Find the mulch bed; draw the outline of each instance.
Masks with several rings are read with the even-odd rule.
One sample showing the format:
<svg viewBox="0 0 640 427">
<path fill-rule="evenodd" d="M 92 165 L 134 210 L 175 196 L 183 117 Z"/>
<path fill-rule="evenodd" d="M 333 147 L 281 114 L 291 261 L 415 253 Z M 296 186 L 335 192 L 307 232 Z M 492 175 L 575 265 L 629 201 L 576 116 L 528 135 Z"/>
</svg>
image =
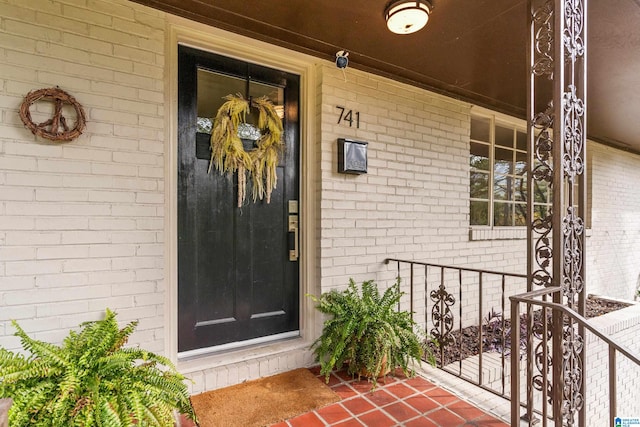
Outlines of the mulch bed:
<svg viewBox="0 0 640 427">
<path fill-rule="evenodd" d="M 455 342 L 442 352 L 432 344 L 429 344 L 436 357 L 437 366 L 443 366 L 479 354 L 479 326 L 469 326 L 461 330 L 457 329 L 452 332 Z M 509 352 L 510 348 L 509 330 L 510 326 L 510 320 L 504 320 L 504 327 L 507 331 L 505 335 L 507 339 L 503 341 L 502 334 L 503 326 L 501 314 L 493 312 L 488 314 L 482 327 L 483 343 L 483 352 Z M 603 315 L 629 306 L 631 304 L 599 298 L 589 295 L 586 300 L 586 317 L 591 318 Z M 535 321 L 539 319 L 541 313 L 538 309 L 534 314 Z M 521 317 L 521 325 L 526 325 L 526 314 Z"/>
</svg>

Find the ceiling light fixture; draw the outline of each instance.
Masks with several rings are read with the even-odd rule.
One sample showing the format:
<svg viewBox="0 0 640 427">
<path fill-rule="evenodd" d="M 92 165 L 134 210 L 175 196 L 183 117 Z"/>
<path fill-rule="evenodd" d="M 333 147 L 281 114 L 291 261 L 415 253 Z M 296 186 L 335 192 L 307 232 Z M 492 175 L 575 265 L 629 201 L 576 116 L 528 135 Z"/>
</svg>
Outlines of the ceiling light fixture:
<svg viewBox="0 0 640 427">
<path fill-rule="evenodd" d="M 392 32 L 398 34 L 408 34 L 416 32 L 423 28 L 427 24 L 431 11 L 433 7 L 430 1 L 426 0 L 416 0 L 412 1 L 406 0 L 392 1 L 386 8 L 384 14 L 388 29 Z"/>
</svg>

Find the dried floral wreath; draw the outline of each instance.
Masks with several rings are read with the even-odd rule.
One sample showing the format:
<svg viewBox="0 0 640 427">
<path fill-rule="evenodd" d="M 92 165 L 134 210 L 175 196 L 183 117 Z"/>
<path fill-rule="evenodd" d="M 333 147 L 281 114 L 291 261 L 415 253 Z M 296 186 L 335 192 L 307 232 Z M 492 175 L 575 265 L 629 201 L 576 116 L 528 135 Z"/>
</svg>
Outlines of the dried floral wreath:
<svg viewBox="0 0 640 427">
<path fill-rule="evenodd" d="M 276 170 L 279 156 L 285 147 L 282 141 L 283 126 L 282 121 L 276 112 L 272 103 L 267 97 L 253 98 L 249 100 L 244 99 L 240 94 L 226 96 L 223 105 L 218 109 L 215 119 L 210 141 L 211 149 L 210 172 L 213 165 L 222 174 L 233 175 L 237 170 L 238 174 L 238 193 L 237 197 L 238 207 L 242 207 L 246 194 L 246 173 L 251 176 L 253 187 L 253 201 L 266 199 L 266 203 L 270 202 L 272 192 L 276 187 L 277 179 Z M 246 115 L 251 108 L 256 108 L 258 112 L 258 126 L 261 137 L 257 140 L 255 149 L 247 152 L 244 148 L 238 132 L 239 124 L 246 122 Z"/>
</svg>

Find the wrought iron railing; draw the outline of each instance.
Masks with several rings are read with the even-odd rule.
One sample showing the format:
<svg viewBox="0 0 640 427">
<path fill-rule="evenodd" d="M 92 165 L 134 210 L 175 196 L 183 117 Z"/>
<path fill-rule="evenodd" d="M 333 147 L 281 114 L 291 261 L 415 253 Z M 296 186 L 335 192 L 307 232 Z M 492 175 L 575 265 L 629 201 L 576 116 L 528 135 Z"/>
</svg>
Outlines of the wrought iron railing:
<svg viewBox="0 0 640 427">
<path fill-rule="evenodd" d="M 508 398 L 510 390 L 508 379 L 510 373 L 508 357 L 510 336 L 507 315 L 508 296 L 526 291 L 526 275 L 389 258 L 385 260 L 386 264 L 396 263 L 397 274 L 408 297 L 407 304 L 417 323 L 421 324 L 437 346 L 433 347 L 439 368 L 495 394 Z M 471 355 L 468 351 L 470 346 L 475 350 Z"/>
<path fill-rule="evenodd" d="M 526 324 L 525 335 L 526 347 L 526 400 L 522 400 L 521 375 L 521 366 L 517 359 L 511 358 L 511 426 L 519 427 L 521 420 L 528 421 L 529 425 L 554 426 L 566 425 L 567 417 L 572 415 L 571 408 L 565 408 L 556 403 L 571 400 L 574 396 L 567 396 L 566 393 L 575 393 L 581 401 L 579 419 L 574 422 L 582 426 L 587 425 L 585 410 L 592 402 L 584 402 L 586 394 L 584 390 L 574 390 L 567 385 L 573 383 L 573 379 L 562 378 L 567 373 L 571 376 L 589 375 L 590 371 L 564 366 L 572 361 L 567 355 L 572 351 L 567 345 L 584 347 L 584 336 L 578 335 L 578 328 L 583 328 L 594 335 L 606 345 L 608 354 L 608 412 L 609 426 L 614 427 L 614 419 L 620 412 L 617 403 L 617 354 L 621 354 L 638 367 L 640 367 L 640 358 L 595 327 L 585 318 L 567 306 L 553 301 L 554 294 L 559 295 L 562 291 L 560 287 L 548 287 L 542 289 L 510 297 L 512 327 L 511 352 L 518 351 L 517 345 L 521 340 L 520 317 L 524 317 Z M 572 339 L 551 340 L 547 337 L 561 337 L 567 334 L 576 334 Z M 598 401 L 594 404 L 601 405 L 605 402 Z M 554 387 L 555 383 L 563 386 Z M 524 406 L 524 414 L 520 411 Z"/>
</svg>

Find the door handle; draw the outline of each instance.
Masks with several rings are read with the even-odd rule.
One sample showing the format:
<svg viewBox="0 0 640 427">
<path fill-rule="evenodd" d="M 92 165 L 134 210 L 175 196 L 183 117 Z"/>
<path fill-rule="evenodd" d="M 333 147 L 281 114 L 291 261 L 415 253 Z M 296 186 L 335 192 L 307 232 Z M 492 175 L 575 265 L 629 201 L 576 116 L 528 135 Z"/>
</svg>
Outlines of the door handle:
<svg viewBox="0 0 640 427">
<path fill-rule="evenodd" d="M 299 230 L 298 215 L 290 214 L 288 217 L 288 232 L 294 232 L 294 249 L 289 249 L 289 261 L 298 261 L 299 255 L 299 244 L 298 240 Z"/>
</svg>

